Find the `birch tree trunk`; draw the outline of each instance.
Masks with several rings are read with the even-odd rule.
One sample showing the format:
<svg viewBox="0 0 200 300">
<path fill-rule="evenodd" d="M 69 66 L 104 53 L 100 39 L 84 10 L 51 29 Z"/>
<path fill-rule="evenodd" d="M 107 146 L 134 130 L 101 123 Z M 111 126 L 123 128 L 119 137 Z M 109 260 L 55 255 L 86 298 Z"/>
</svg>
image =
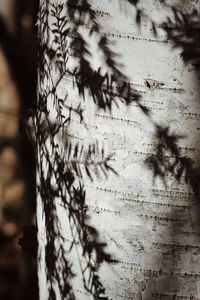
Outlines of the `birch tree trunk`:
<svg viewBox="0 0 200 300">
<path fill-rule="evenodd" d="M 164 30 L 157 26 L 157 36 L 155 32 L 155 24 L 161 24 L 169 17 L 173 19 L 173 11 L 161 1 L 148 0 L 138 1 L 52 1 L 41 1 L 38 25 L 41 45 L 37 113 L 35 118 L 38 156 L 38 188 L 37 213 L 39 249 L 38 254 L 38 268 L 40 299 L 126 299 L 200 299 L 200 251 L 199 204 L 196 198 L 198 177 L 199 133 L 199 80 L 192 64 L 185 65 L 180 55 L 182 49 L 173 49 L 173 43 L 168 39 Z M 172 0 L 169 4 L 191 12 L 198 4 Z"/>
</svg>

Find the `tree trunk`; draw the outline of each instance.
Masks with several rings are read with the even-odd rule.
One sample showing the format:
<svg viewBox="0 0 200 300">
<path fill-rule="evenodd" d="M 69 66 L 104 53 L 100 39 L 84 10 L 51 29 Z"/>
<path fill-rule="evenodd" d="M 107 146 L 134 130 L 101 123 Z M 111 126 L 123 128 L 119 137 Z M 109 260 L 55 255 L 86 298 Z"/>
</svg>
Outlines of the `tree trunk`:
<svg viewBox="0 0 200 300">
<path fill-rule="evenodd" d="M 40 294 L 40 299 L 131 299 L 200 299 L 200 275 L 199 268 L 200 258 L 199 243 L 200 229 L 198 224 L 199 212 L 199 204 L 196 200 L 197 190 L 194 177 L 198 178 L 198 164 L 193 165 L 193 159 L 198 159 L 199 131 L 199 92 L 197 75 L 192 64 L 185 65 L 180 55 L 181 49 L 173 49 L 173 43 L 167 39 L 166 33 L 158 25 L 156 36 L 154 23 L 161 24 L 168 17 L 173 18 L 173 12 L 168 6 L 160 1 L 90 1 L 90 8 L 87 1 L 63 1 L 63 6 L 53 1 L 41 1 L 39 20 L 39 34 L 41 45 L 38 95 L 38 109 L 36 117 L 36 129 L 38 160 L 38 192 L 37 215 L 39 250 L 38 267 Z M 192 10 L 196 5 L 173 0 L 178 9 Z"/>
</svg>

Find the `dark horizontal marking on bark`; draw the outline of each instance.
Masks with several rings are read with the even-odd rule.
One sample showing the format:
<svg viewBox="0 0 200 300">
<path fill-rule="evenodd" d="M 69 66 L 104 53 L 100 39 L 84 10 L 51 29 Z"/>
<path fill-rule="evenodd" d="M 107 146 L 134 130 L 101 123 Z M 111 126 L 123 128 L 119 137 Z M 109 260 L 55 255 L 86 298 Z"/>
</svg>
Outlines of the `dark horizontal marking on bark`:
<svg viewBox="0 0 200 300">
<path fill-rule="evenodd" d="M 149 92 L 147 91 L 158 90 L 162 90 L 171 91 L 174 93 L 181 93 L 185 92 L 185 90 L 180 88 L 175 88 L 165 87 L 157 86 L 150 88 L 147 89 L 147 87 L 145 84 L 141 84 L 130 82 L 122 82 L 122 81 L 118 83 L 125 84 L 127 84 L 131 86 L 144 88 L 146 90 L 141 90 L 133 88 L 132 91 L 137 93 L 146 94 Z M 74 77 L 69 75 L 64 75 L 63 78 L 65 78 L 69 80 L 70 82 L 74 82 L 75 81 L 71 78 Z M 109 87 L 110 89 L 111 87 L 113 91 L 116 90 L 117 92 L 117 86 L 114 85 Z M 130 106 L 137 106 L 137 103 L 135 102 L 128 104 Z M 140 103 L 147 102 L 151 102 L 151 99 L 150 101 L 141 99 Z M 107 88 L 107 86 L 106 84 L 102 84 L 102 90 Z M 118 97 L 120 97 L 120 95 L 116 95 L 116 99 Z M 165 104 L 162 102 L 160 102 L 160 104 Z"/>
<path fill-rule="evenodd" d="M 186 251 L 192 250 L 196 250 L 200 251 L 200 246 L 196 245 L 190 245 L 182 244 L 178 244 L 162 243 L 159 242 L 155 243 L 154 241 L 153 245 L 156 249 L 171 248 L 169 249 L 180 250 L 188 250 Z"/>
<path fill-rule="evenodd" d="M 164 44 L 170 43 L 172 44 L 173 42 L 169 40 L 160 40 L 149 38 L 144 38 L 136 37 L 131 35 L 127 35 L 114 33 L 102 33 L 106 36 L 109 37 L 118 38 L 127 39 L 139 41 L 144 41 L 156 43 L 166 43 Z"/>
<path fill-rule="evenodd" d="M 193 152 L 199 148 L 197 148 L 183 147 L 178 147 L 179 150 L 184 150 Z"/>
<path fill-rule="evenodd" d="M 116 121 L 124 122 L 128 124 L 132 124 L 137 125 L 140 127 L 141 127 L 141 123 L 137 121 L 126 119 L 120 118 L 115 116 L 103 114 L 96 113 L 95 115 L 102 118 L 107 119 L 113 120 Z"/>
<path fill-rule="evenodd" d="M 184 195 L 194 195 L 194 192 L 190 192 L 180 191 L 173 190 L 169 191 L 156 189 L 155 188 L 151 190 L 154 192 L 159 193 L 159 192 L 167 194 L 171 194 Z"/>
<path fill-rule="evenodd" d="M 138 214 L 138 217 L 140 217 L 148 219 L 153 219 L 158 221 L 162 221 L 171 222 L 178 223 L 178 222 L 186 224 L 187 222 L 187 220 L 186 219 L 182 219 L 167 217 L 156 216 L 143 214 Z"/>
<path fill-rule="evenodd" d="M 173 207 L 183 209 L 188 209 L 192 207 L 188 205 L 181 205 L 170 203 L 166 203 L 152 202 L 138 199 L 124 198 L 118 198 L 119 200 L 126 201 L 134 202 L 140 204 L 154 205 L 164 207 L 164 206 L 169 207 Z"/>
<path fill-rule="evenodd" d="M 158 84 L 154 86 L 152 86 L 149 88 L 148 89 L 149 90 L 162 90 L 173 91 L 175 93 L 180 93 L 184 92 L 184 89 L 180 88 L 176 88 L 164 87 Z M 143 84 L 138 84 L 131 82 L 130 83 L 131 87 L 132 85 L 135 86 L 147 89 L 147 87 L 147 85 Z M 141 104 L 143 101 L 147 101 L 149 100 L 145 100 L 141 99 Z M 141 92 L 143 92 L 142 90 Z M 155 81 L 156 83 L 156 80 Z M 161 105 L 161 102 L 160 103 Z"/>
<path fill-rule="evenodd" d="M 182 151 L 186 150 L 184 151 L 189 151 L 193 152 L 199 149 L 198 148 L 197 146 L 196 148 L 186 147 L 181 146 L 177 148 Z M 154 147 L 158 144 L 154 143 L 145 143 L 144 141 L 143 146 L 148 147 Z"/>
<path fill-rule="evenodd" d="M 174 109 L 175 108 L 170 108 L 169 103 L 159 102 L 160 101 L 155 102 L 157 101 L 145 100 L 141 99 L 140 103 L 143 105 L 147 105 L 146 106 L 151 108 L 151 109 L 155 108 L 154 109 L 158 108 L 159 109 L 163 107 L 163 109 L 174 110 Z M 188 109 L 186 105 L 185 107 L 184 104 L 181 108 L 186 109 Z M 178 106 L 178 102 L 176 107 L 175 107 L 176 109 L 180 109 Z M 175 100 L 174 103 L 176 104 Z"/>
<path fill-rule="evenodd" d="M 192 231 L 184 231 L 180 232 L 177 234 L 189 237 L 192 235 L 196 236 L 200 236 L 200 232 Z"/>
<path fill-rule="evenodd" d="M 140 194 L 137 194 L 125 192 L 114 190 L 105 188 L 101 188 L 96 186 L 85 185 L 85 186 L 90 188 L 99 190 L 104 192 L 108 192 L 116 194 L 122 194 L 120 195 L 130 196 L 128 195 L 138 197 L 145 197 L 143 198 L 147 197 Z"/>
<path fill-rule="evenodd" d="M 74 163 L 85 166 L 86 162 L 88 167 L 89 166 L 91 166 L 89 165 L 96 167 L 94 166 L 98 166 L 102 164 L 102 160 L 100 158 L 99 160 L 89 159 L 86 159 L 88 158 L 82 160 L 76 159 L 78 160 L 74 159 L 70 159 L 72 160 L 69 159 L 67 162 L 68 164 L 73 163 Z M 73 148 L 72 148 L 73 150 L 75 149 Z"/>
<path fill-rule="evenodd" d="M 105 12 L 97 9 L 98 10 L 94 10 L 95 13 L 98 18 L 98 16 L 103 17 L 103 16 L 110 17 L 111 16 L 110 13 Z"/>
<path fill-rule="evenodd" d="M 71 74 L 69 75 L 70 74 L 66 74 L 62 77 L 67 80 L 71 83 L 73 84 L 72 87 L 74 90 L 74 80 L 72 75 Z M 122 82 L 119 81 L 119 83 L 124 84 L 138 86 L 139 88 L 139 86 L 143 87 L 142 86 L 146 87 L 145 85 L 141 85 L 133 83 L 128 82 L 124 82 L 120 81 Z M 136 90 L 138 89 L 132 89 L 133 92 L 143 94 L 145 94 L 149 91 Z M 114 83 L 112 86 L 109 86 L 109 90 L 110 88 L 113 92 L 114 90 L 117 91 L 118 89 L 116 85 L 115 87 Z M 107 86 L 106 84 L 102 84 L 101 87 L 102 85 L 102 90 L 104 90 L 104 88 L 106 92 Z M 120 96 L 121 95 L 116 95 L 116 98 L 119 98 Z M 56 70 L 60 70 L 56 67 L 55 68 Z M 73 71 L 70 72 L 73 73 Z"/>
<path fill-rule="evenodd" d="M 194 250 L 195 252 L 196 250 L 200 252 L 200 246 L 196 245 L 179 244 L 169 243 L 153 242 L 152 245 L 157 249 L 163 249 L 167 248 L 178 251 L 181 250 L 190 251 Z M 75 243 L 76 245 L 80 245 L 80 242 L 71 240 L 63 235 L 62 234 L 62 238 L 66 239 L 64 240 L 70 243 Z M 140 266 L 140 265 L 130 262 L 119 262 L 121 261 L 117 262 L 123 264 L 128 264 Z M 45 239 L 40 236 L 40 239 L 41 237 L 43 241 Z M 60 226 L 58 227 L 62 229 L 62 227 Z M 113 262 L 114 265 L 116 263 L 114 262 Z M 58 205 L 62 206 L 61 204 Z M 112 260 L 111 263 L 112 264 Z"/>
<path fill-rule="evenodd" d="M 177 276 L 190 278 L 195 277 L 199 277 L 200 275 L 199 273 L 191 273 L 173 272 L 169 272 L 159 269 L 161 270 L 147 269 L 144 268 L 139 264 L 131 262 L 126 262 L 118 261 L 117 264 L 113 263 L 114 266 L 115 264 L 118 268 L 121 264 L 121 267 L 124 269 L 130 270 L 135 270 L 141 272 L 146 276 L 150 276 L 149 277 L 153 276 L 157 277 L 162 276 Z M 110 263 L 112 264 L 112 260 Z"/>
<path fill-rule="evenodd" d="M 162 101 L 161 101 L 157 100 L 159 101 L 148 99 L 149 100 L 145 99 L 141 99 L 141 103 L 148 103 L 149 104 L 150 103 L 158 105 L 160 104 L 161 105 L 166 104 Z"/>
<path fill-rule="evenodd" d="M 184 91 L 184 89 L 178 88 L 174 88 L 160 87 L 155 87 L 154 90 L 158 89 L 159 90 L 164 90 L 171 91 L 175 93 L 183 93 Z"/>
<path fill-rule="evenodd" d="M 122 213 L 120 211 L 116 211 L 105 208 L 89 205 L 86 206 L 90 209 L 89 210 L 93 211 L 97 213 L 102 212 L 118 214 L 118 215 Z M 61 203 L 57 204 L 62 207 L 67 208 Z"/>
<path fill-rule="evenodd" d="M 148 106 L 150 107 L 146 107 L 148 108 L 152 111 L 161 111 L 166 112 L 167 110 L 167 108 L 163 108 L 159 107 L 160 108 L 152 107 Z"/>
<path fill-rule="evenodd" d="M 131 266 L 128 266 L 122 265 L 122 268 L 130 270 L 133 270 L 141 272 L 145 275 L 143 276 L 154 277 L 165 276 L 169 276 L 171 278 L 173 275 L 174 277 L 189 278 L 200 277 L 200 274 L 198 273 L 190 273 L 184 272 L 186 273 L 180 272 L 173 272 L 175 271 L 169 272 L 165 271 L 161 269 L 159 270 L 148 269 L 140 268 L 135 267 L 130 265 Z"/>
<path fill-rule="evenodd" d="M 163 107 L 161 107 L 151 106 L 151 103 L 148 104 L 150 105 L 142 104 L 142 106 L 151 110 L 151 111 L 155 110 L 153 111 L 161 111 L 165 112 L 167 111 L 171 111 L 174 109 L 169 109 L 167 105 L 166 105 Z M 130 103 L 132 104 L 128 104 L 128 106 L 135 107 L 139 107 L 141 106 L 136 103 Z M 183 114 L 183 112 L 179 111 L 177 111 L 178 109 L 176 111 L 176 113 L 181 114 Z"/>
<path fill-rule="evenodd" d="M 189 117 L 194 117 L 198 120 L 200 120 L 200 113 L 194 113 L 188 112 L 184 112 L 183 115 L 185 115 Z"/>
<path fill-rule="evenodd" d="M 78 136 L 72 134 L 66 133 L 65 134 L 66 136 L 79 140 L 83 141 L 86 139 L 81 138 Z"/>
<path fill-rule="evenodd" d="M 162 90 L 171 91 L 175 93 L 181 93 L 185 92 L 185 90 L 180 88 L 174 88 L 158 86 L 152 87 L 154 88 L 148 88 L 147 90 L 147 86 L 144 84 L 140 84 L 132 82 L 125 82 L 119 81 L 119 83 L 124 84 L 129 84 L 127 85 L 138 87 L 145 88 L 145 90 L 141 90 L 135 89 L 133 87 L 132 91 L 135 92 L 145 94 L 149 92 L 147 91 L 158 90 Z M 71 82 L 73 82 L 72 76 L 68 75 L 64 75 L 64 78 L 68 79 Z M 151 100 L 145 100 L 141 99 L 140 103 L 147 102 L 151 102 Z M 117 85 L 116 87 L 113 83 L 112 90 L 117 90 Z M 107 88 L 107 86 L 106 84 L 102 84 L 103 89 L 104 87 Z M 130 106 L 135 104 L 136 103 L 132 103 L 127 105 L 131 105 Z M 162 102 L 160 102 L 160 104 L 165 104 Z M 155 103 L 157 103 L 156 100 Z M 111 88 L 110 86 L 109 88 Z"/>
<path fill-rule="evenodd" d="M 110 210 L 105 208 L 102 208 L 95 206 L 88 205 L 89 210 L 93 210 L 91 211 L 98 213 L 103 212 L 110 213 L 118 215 L 122 213 L 119 211 Z"/>
<path fill-rule="evenodd" d="M 150 152 L 134 151 L 132 151 L 132 155 L 133 154 L 144 156 L 148 156 L 148 157 L 152 155 L 152 153 Z M 167 158 L 173 157 L 171 156 L 163 156 Z"/>
<path fill-rule="evenodd" d="M 149 90 L 150 91 L 152 92 L 152 90 L 156 91 L 163 90 L 170 91 L 176 94 L 180 94 L 186 92 L 182 89 L 176 88 L 169 88 L 171 87 L 167 88 L 161 87 L 148 88 L 148 91 L 147 88 L 148 87 L 144 86 L 146 89 L 145 91 L 137 90 L 139 89 L 134 89 L 135 92 L 147 94 Z M 130 103 L 129 105 L 134 105 L 134 103 Z M 142 99 L 141 102 L 142 104 Z"/>
<path fill-rule="evenodd" d="M 73 84 L 72 87 L 73 89 L 74 87 L 74 80 L 73 75 L 70 74 L 73 74 L 73 70 L 69 70 L 68 73 L 63 76 L 63 78 L 67 80 L 71 83 Z M 131 85 L 132 87 L 132 85 L 140 87 L 145 87 L 146 89 L 146 86 L 144 85 L 132 82 L 126 82 L 118 81 L 119 83 L 124 84 Z M 119 88 L 114 84 L 112 86 L 108 86 L 110 87 L 108 88 L 116 91 L 121 88 Z M 133 92 L 142 93 L 146 94 L 147 92 L 148 91 L 144 91 L 133 89 L 132 90 Z M 107 88 L 107 84 L 103 84 L 100 86 L 105 87 L 105 92 Z M 59 71 L 58 67 L 55 67 L 55 69 Z M 116 97 L 118 97 L 117 94 Z M 120 95 L 119 96 L 120 98 Z M 141 101 L 142 103 L 142 100 Z"/>
<path fill-rule="evenodd" d="M 191 198 L 191 196 L 187 195 L 189 196 L 178 195 L 159 193 L 154 193 L 153 196 L 159 197 L 173 199 L 171 200 L 178 199 L 189 201 L 195 202 L 196 199 L 195 198 Z"/>
<path fill-rule="evenodd" d="M 108 262 L 114 265 L 116 265 L 116 263 L 120 265 L 125 265 L 123 266 L 127 265 L 130 266 L 141 267 L 141 264 L 137 264 L 137 263 L 122 261 L 124 262 L 120 261 L 112 261 L 112 260 Z"/>
<path fill-rule="evenodd" d="M 171 300 L 176 299 L 176 300 L 181 299 L 187 299 L 194 300 L 198 300 L 195 295 L 191 295 L 187 296 L 188 295 L 174 294 L 167 294 L 155 293 L 151 293 L 151 295 L 153 298 L 154 299 L 165 299 L 169 300 L 169 296 Z"/>
<path fill-rule="evenodd" d="M 147 104 L 146 101 L 143 105 L 142 100 L 140 103 L 144 106 L 142 107 L 150 108 L 151 110 L 155 109 L 154 110 L 158 109 L 156 110 L 161 110 L 166 111 L 167 106 L 166 108 L 166 106 L 162 107 L 161 106 L 159 107 L 152 106 L 155 105 L 150 102 Z M 127 105 L 134 107 L 138 107 L 140 106 L 136 103 L 132 103 Z"/>
<path fill-rule="evenodd" d="M 166 106 L 165 108 L 157 107 L 151 107 L 150 105 L 146 106 L 148 105 L 144 105 L 142 106 L 151 110 L 151 112 L 154 111 L 161 111 L 166 112 L 167 108 L 166 110 Z M 136 103 L 132 103 L 134 104 L 128 104 L 128 106 L 137 107 L 139 108 L 141 106 Z"/>
<path fill-rule="evenodd" d="M 131 266 L 126 265 L 128 266 L 122 265 L 122 268 L 125 269 L 130 270 L 128 271 L 133 270 L 138 271 L 143 273 L 144 276 L 153 277 L 151 276 L 156 277 L 158 277 L 160 272 L 156 270 L 149 269 L 145 269 L 141 267 L 136 267 L 129 265 Z"/>
</svg>

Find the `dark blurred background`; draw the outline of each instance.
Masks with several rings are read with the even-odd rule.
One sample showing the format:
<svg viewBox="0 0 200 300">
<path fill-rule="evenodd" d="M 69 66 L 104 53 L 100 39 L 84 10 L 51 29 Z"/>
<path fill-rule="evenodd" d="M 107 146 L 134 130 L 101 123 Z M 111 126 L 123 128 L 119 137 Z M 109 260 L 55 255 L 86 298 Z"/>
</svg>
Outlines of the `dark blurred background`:
<svg viewBox="0 0 200 300">
<path fill-rule="evenodd" d="M 37 32 L 36 23 L 39 0 L 0 0 L 0 300 L 13 299 L 38 299 L 36 259 L 36 251 L 37 247 L 35 223 L 35 158 L 33 146 L 30 139 L 28 138 L 26 121 L 30 112 L 34 110 L 36 101 L 37 69 Z"/>
</svg>

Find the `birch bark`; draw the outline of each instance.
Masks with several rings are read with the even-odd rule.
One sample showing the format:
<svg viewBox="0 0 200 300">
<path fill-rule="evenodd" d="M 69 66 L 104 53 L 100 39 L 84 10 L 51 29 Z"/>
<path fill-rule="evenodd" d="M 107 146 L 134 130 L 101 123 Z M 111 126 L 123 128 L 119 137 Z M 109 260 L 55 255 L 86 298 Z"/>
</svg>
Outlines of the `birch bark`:
<svg viewBox="0 0 200 300">
<path fill-rule="evenodd" d="M 109 49 L 118 54 L 114 58 L 120 72 L 110 66 L 105 54 L 107 49 L 99 50 L 99 29 L 91 33 L 93 13 L 85 14 L 79 25 L 73 23 L 74 19 L 81 17 L 76 7 L 77 3 L 71 3 L 73 11 L 62 1 L 53 1 L 41 1 L 39 20 L 39 31 L 42 48 L 41 57 L 44 70 L 39 73 L 39 108 L 36 122 L 38 126 L 37 136 L 43 132 L 38 141 L 38 196 L 37 213 L 39 252 L 38 265 L 40 299 L 126 299 L 200 299 L 200 246 L 199 242 L 200 231 L 198 223 L 199 213 L 199 206 L 192 188 L 185 182 L 184 177 L 179 182 L 170 174 L 164 183 L 159 177 L 154 180 L 152 171 L 145 162 L 149 156 L 156 154 L 155 148 L 159 141 L 155 135 L 160 127 L 169 135 L 185 136 L 177 141 L 181 154 L 197 160 L 199 153 L 199 80 L 195 71 L 191 64 L 185 65 L 181 57 L 179 49 L 173 49 L 173 44 L 167 39 L 164 31 L 158 28 L 158 37 L 153 34 L 150 18 L 160 25 L 168 16 L 172 17 L 172 11 L 160 1 L 144 0 L 139 2 L 146 16 L 142 18 L 140 29 L 135 22 L 137 9 L 126 1 L 89 1 L 95 14 L 95 21 L 100 27 L 100 33 L 110 41 Z M 106 103 L 110 103 L 112 93 L 112 106 L 100 103 L 95 88 L 98 84 L 98 72 L 112 74 L 115 78 Z M 76 217 L 70 217 L 76 209 L 81 211 L 78 203 L 71 205 L 79 193 L 82 203 L 87 208 L 90 219 L 78 222 Z M 101 251 L 111 255 L 100 261 L 97 249 L 91 245 L 91 257 L 87 247 L 88 240 L 102 246 Z M 129 91 L 132 98 L 130 102 L 125 99 L 120 80 L 130 82 Z M 94 71 L 92 79 L 88 78 L 89 66 L 83 74 L 77 73 L 85 59 Z M 78 38 L 87 41 L 86 48 L 75 42 Z M 187 6 L 187 3 L 173 0 L 170 4 Z M 100 232 L 98 236 L 87 228 L 88 224 Z M 62 168 L 58 156 L 63 158 L 67 166 Z M 173 160 L 173 154 L 166 149 L 166 157 Z M 78 155 L 80 149 L 78 145 L 84 145 L 83 155 Z M 95 283 L 103 286 L 93 287 L 98 273 L 99 278 Z M 78 60 L 82 50 L 84 57 L 83 61 Z M 192 1 L 187 9 L 196 8 Z M 109 168 L 102 164 L 109 159 Z M 60 35 L 59 30 L 64 28 L 66 33 Z M 59 99 L 64 100 L 67 106 L 63 106 Z M 84 223 L 85 232 L 79 227 Z M 104 90 L 106 80 L 100 87 Z M 80 166 L 75 166 L 78 159 Z M 107 243 L 106 248 L 100 243 Z M 66 255 L 66 262 L 61 256 Z M 61 26 L 65 19 L 67 24 Z M 77 193 L 71 190 L 72 185 Z M 69 183 L 71 177 L 73 185 Z M 67 280 L 70 284 L 64 285 Z"/>
</svg>

